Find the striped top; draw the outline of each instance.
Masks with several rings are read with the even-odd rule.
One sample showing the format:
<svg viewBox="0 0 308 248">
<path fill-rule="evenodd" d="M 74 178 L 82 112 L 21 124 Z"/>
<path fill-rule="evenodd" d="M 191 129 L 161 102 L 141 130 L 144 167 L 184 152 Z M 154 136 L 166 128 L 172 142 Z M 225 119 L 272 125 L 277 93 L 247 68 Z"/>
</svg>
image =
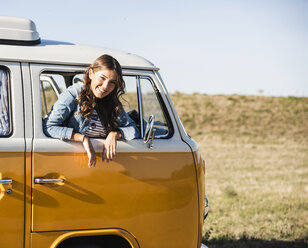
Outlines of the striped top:
<svg viewBox="0 0 308 248">
<path fill-rule="evenodd" d="M 94 138 L 97 137 L 106 137 L 107 135 L 107 131 L 105 127 L 100 120 L 99 116 L 96 110 L 94 108 L 91 112 L 89 119 L 90 123 L 89 122 L 89 126 L 85 133 L 86 135 L 86 136 Z"/>
</svg>

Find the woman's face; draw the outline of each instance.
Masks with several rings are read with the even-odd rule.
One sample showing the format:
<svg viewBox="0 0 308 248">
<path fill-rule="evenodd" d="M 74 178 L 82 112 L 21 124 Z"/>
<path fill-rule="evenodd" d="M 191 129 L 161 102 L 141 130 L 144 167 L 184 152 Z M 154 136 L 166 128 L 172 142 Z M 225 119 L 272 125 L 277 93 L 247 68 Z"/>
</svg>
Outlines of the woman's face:
<svg viewBox="0 0 308 248">
<path fill-rule="evenodd" d="M 104 68 L 104 69 L 96 71 L 95 71 L 91 69 L 89 71 L 89 78 L 91 79 L 91 83 L 90 87 L 95 97 L 102 99 L 113 91 L 116 85 L 117 75 L 113 70 L 110 70 L 106 68 Z"/>
</svg>

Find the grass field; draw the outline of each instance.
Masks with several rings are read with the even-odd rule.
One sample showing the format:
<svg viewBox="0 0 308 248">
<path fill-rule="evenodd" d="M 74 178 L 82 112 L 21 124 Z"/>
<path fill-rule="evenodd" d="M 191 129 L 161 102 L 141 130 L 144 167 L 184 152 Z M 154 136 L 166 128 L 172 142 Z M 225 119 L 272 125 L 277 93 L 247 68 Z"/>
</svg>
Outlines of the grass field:
<svg viewBox="0 0 308 248">
<path fill-rule="evenodd" d="M 210 201 L 210 210 L 209 215 L 205 222 L 203 233 L 203 242 L 210 247 L 308 247 L 308 98 L 283 97 L 245 96 L 213 96 L 197 94 L 190 95 L 177 93 L 170 96 L 187 131 L 198 143 L 200 149 L 206 160 L 207 169 L 206 174 L 206 192 Z"/>
</svg>

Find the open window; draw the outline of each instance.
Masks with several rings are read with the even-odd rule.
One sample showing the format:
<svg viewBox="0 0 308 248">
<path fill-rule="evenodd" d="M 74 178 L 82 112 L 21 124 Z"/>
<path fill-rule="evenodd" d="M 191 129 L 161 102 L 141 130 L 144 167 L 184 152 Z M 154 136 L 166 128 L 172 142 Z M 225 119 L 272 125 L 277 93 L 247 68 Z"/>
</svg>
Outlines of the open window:
<svg viewBox="0 0 308 248">
<path fill-rule="evenodd" d="M 172 136 L 172 128 L 169 116 L 166 111 L 159 92 L 151 78 L 149 77 L 135 75 L 133 76 L 127 75 L 123 77 L 126 87 L 126 92 L 120 99 L 124 109 L 136 124 L 143 139 L 146 126 L 150 116 L 154 115 L 155 120 L 153 126 L 156 130 L 155 134 L 155 138 L 167 138 Z M 41 92 L 42 118 L 45 118 L 47 114 L 51 111 L 53 105 L 57 100 L 60 93 L 74 83 L 82 82 L 84 74 L 80 72 L 55 72 L 47 71 L 40 74 Z"/>
<path fill-rule="evenodd" d="M 59 95 L 69 86 L 75 81 L 75 77 L 82 74 L 59 72 L 45 72 L 40 75 L 40 84 L 41 98 L 42 114 L 42 118 L 45 118 L 47 114 L 51 111 L 53 105 L 57 100 Z"/>
</svg>

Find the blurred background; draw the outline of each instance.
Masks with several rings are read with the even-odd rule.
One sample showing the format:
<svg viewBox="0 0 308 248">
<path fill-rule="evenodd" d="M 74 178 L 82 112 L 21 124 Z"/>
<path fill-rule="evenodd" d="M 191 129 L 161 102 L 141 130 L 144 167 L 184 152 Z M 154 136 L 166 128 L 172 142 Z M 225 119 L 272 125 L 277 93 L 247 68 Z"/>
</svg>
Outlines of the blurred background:
<svg viewBox="0 0 308 248">
<path fill-rule="evenodd" d="M 206 191 L 210 201 L 210 212 L 203 229 L 203 242 L 211 247 L 308 247 L 308 241 L 308 44 L 308 0 L 199 0 L 183 1 L 179 0 L 135 1 L 69 1 L 40 1 L 29 0 L 25 1 L 5 1 L 1 3 L 1 15 L 31 18 L 35 23 L 42 39 L 57 40 L 124 50 L 145 57 L 161 69 L 160 72 L 170 93 L 176 109 L 188 132 L 198 143 L 207 165 L 206 178 Z"/>
</svg>

